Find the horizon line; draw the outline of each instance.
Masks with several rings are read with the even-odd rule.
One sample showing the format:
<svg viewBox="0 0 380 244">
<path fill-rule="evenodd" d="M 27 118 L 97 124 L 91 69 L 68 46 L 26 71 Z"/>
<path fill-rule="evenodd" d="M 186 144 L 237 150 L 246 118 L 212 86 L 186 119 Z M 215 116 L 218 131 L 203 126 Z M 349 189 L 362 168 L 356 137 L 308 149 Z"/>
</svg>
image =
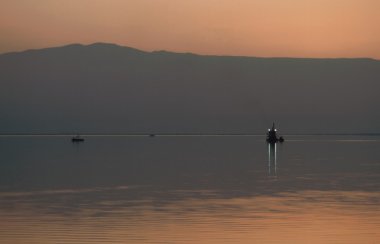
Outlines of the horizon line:
<svg viewBox="0 0 380 244">
<path fill-rule="evenodd" d="M 52 46 L 40 48 L 34 48 L 4 52 L 5 53 L 0 53 L 0 56 L 6 55 L 17 54 L 36 51 L 51 49 L 63 48 L 73 46 L 77 46 L 88 47 L 98 45 L 106 45 L 123 48 L 127 48 L 146 53 L 151 53 L 164 52 L 176 54 L 183 54 L 199 56 L 227 57 L 236 57 L 249 58 L 272 59 L 304 59 L 327 60 L 333 60 L 356 59 L 363 59 L 376 61 L 380 61 L 380 57 L 379 59 L 372 57 L 360 56 L 362 57 L 308 57 L 286 56 L 258 56 L 240 55 L 218 54 L 204 54 L 189 52 L 184 51 L 184 52 L 171 51 L 162 49 L 152 50 L 153 51 L 148 51 L 133 47 L 129 46 L 122 45 L 114 43 L 104 42 L 94 42 L 89 44 L 77 43 L 72 43 L 56 46 Z"/>
<path fill-rule="evenodd" d="M 77 135 L 86 136 L 122 136 L 147 136 L 145 137 L 154 136 L 266 136 L 266 134 L 258 133 L 82 133 L 23 133 L 0 133 L 0 137 L 4 137 L 8 136 L 12 137 L 21 136 L 19 137 L 26 136 L 73 136 Z M 284 136 L 361 136 L 380 136 L 380 132 L 365 132 L 363 133 L 297 133 L 281 134 Z"/>
</svg>

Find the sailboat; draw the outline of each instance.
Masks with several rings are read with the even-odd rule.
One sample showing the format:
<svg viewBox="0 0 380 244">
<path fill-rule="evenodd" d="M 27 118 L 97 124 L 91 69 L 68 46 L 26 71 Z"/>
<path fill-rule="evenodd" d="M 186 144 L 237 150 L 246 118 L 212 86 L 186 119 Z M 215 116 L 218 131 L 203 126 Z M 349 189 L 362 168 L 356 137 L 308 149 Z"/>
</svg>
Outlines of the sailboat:
<svg viewBox="0 0 380 244">
<path fill-rule="evenodd" d="M 278 138 L 277 135 L 277 129 L 275 127 L 274 121 L 271 129 L 268 129 L 267 136 L 266 140 L 267 142 L 272 144 L 278 142 L 283 142 L 284 140 L 284 138 L 282 136 Z"/>
</svg>

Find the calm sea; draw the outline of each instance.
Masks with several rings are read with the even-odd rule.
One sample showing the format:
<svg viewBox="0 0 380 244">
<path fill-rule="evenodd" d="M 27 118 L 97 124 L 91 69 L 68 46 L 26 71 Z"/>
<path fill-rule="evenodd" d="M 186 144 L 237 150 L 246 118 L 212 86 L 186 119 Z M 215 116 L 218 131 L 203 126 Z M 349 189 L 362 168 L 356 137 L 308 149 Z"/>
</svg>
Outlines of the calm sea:
<svg viewBox="0 0 380 244">
<path fill-rule="evenodd" d="M 72 143 L 69 136 L 0 136 L 0 243 L 77 243 L 380 243 L 380 136 L 286 136 L 287 142 L 268 147 L 263 136 L 86 136 L 84 143 Z"/>
</svg>

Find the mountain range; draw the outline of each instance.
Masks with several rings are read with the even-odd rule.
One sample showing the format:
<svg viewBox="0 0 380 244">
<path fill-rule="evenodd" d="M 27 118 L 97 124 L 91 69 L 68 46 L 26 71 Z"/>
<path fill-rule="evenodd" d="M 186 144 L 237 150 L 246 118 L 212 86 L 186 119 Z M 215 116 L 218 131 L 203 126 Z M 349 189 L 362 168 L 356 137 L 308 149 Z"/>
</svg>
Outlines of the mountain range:
<svg viewBox="0 0 380 244">
<path fill-rule="evenodd" d="M 274 58 L 201 55 L 160 51 L 147 52 L 128 47 L 104 43 L 96 43 L 89 45 L 73 44 L 67 46 L 0 54 L 0 134 L 67 133 L 95 134 L 142 133 L 255 133 L 262 134 L 275 122 L 283 134 L 302 133 L 380 133 L 380 61 L 367 58 L 340 59 Z"/>
</svg>

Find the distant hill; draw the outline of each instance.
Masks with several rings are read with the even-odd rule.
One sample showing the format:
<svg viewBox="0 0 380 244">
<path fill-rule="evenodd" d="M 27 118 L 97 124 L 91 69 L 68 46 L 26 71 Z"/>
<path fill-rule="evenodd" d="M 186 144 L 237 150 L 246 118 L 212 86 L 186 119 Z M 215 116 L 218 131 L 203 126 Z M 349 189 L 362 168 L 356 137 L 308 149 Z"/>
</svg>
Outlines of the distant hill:
<svg viewBox="0 0 380 244">
<path fill-rule="evenodd" d="M 0 55 L 0 133 L 189 133 L 263 133 L 275 120 L 283 133 L 343 133 L 380 132 L 380 61 L 369 59 L 325 59 L 269 58 L 222 56 L 206 56 L 184 53 L 173 53 L 164 51 L 146 52 L 131 48 L 111 44 L 98 43 L 86 46 L 77 44 L 61 47 L 4 54 Z"/>
</svg>

